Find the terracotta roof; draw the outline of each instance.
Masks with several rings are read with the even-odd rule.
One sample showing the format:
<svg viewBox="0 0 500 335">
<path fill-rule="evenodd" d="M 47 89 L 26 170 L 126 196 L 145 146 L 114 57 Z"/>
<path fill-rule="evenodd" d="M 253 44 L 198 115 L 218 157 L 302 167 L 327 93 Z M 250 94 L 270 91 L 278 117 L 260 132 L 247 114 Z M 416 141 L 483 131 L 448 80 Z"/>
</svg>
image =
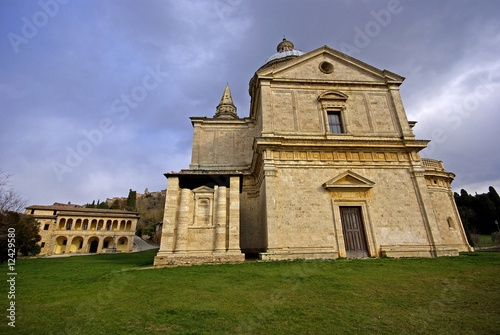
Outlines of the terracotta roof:
<svg viewBox="0 0 500 335">
<path fill-rule="evenodd" d="M 37 205 L 26 207 L 26 209 L 31 210 L 45 210 L 58 211 L 58 215 L 104 215 L 116 217 L 120 216 L 137 217 L 138 213 L 129 211 L 109 209 L 88 208 L 80 207 L 70 207 L 66 205 L 53 205 L 49 206 Z"/>
</svg>

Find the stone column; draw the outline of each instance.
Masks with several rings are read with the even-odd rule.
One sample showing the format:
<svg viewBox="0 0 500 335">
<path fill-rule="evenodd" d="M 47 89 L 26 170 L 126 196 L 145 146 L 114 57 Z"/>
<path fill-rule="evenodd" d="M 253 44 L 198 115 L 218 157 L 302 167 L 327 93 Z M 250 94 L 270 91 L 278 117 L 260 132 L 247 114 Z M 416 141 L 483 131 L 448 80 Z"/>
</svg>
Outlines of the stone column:
<svg viewBox="0 0 500 335">
<path fill-rule="evenodd" d="M 226 252 L 226 234 L 227 212 L 227 197 L 226 190 L 227 190 L 225 186 L 219 186 L 216 191 L 215 206 L 216 210 L 215 215 L 215 252 Z"/>
<path fill-rule="evenodd" d="M 274 166 L 266 165 L 265 164 L 264 169 L 265 178 L 264 176 L 265 198 L 265 213 L 267 236 L 267 246 L 268 252 L 272 252 L 277 251 L 280 247 L 279 243 L 279 239 L 278 214 L 276 204 L 276 189 L 275 187 L 276 171 Z"/>
<path fill-rule="evenodd" d="M 162 229 L 162 233 L 160 245 L 159 254 L 164 253 L 172 253 L 175 249 L 175 235 L 177 224 L 177 213 L 179 202 L 179 177 L 169 177 L 165 203 Z"/>
<path fill-rule="evenodd" d="M 187 253 L 188 249 L 187 240 L 188 236 L 188 226 L 192 218 L 190 215 L 190 213 L 192 217 L 192 211 L 190 211 L 190 206 L 193 201 L 192 191 L 188 189 L 181 189 L 180 196 L 180 202 L 179 206 L 178 219 L 176 227 L 174 231 L 174 235 L 176 235 L 175 242 L 175 252 Z"/>
<path fill-rule="evenodd" d="M 66 242 L 67 240 L 67 243 L 65 247 L 64 254 L 69 254 L 71 246 L 70 240 L 71 239 L 69 238 L 73 236 L 68 236 Z"/>
<path fill-rule="evenodd" d="M 89 236 L 83 236 L 83 242 L 82 246 L 81 253 L 87 253 L 86 249 L 88 244 Z"/>
<path fill-rule="evenodd" d="M 411 169 L 411 176 L 413 180 L 414 188 L 417 196 L 417 200 L 419 205 L 427 236 L 428 242 L 431 247 L 431 252 L 432 256 L 436 256 L 436 245 L 442 242 L 435 217 L 433 213 L 433 207 L 424 177 L 425 168 L 416 166 Z"/>
<path fill-rule="evenodd" d="M 229 226 L 228 243 L 227 247 L 228 251 L 234 252 L 241 253 L 240 244 L 240 180 L 240 176 L 231 176 L 230 179 L 229 204 Z"/>
<path fill-rule="evenodd" d="M 101 253 L 102 251 L 104 238 L 106 237 L 102 236 L 100 238 L 99 236 L 99 240 L 98 247 L 96 253 Z"/>
<path fill-rule="evenodd" d="M 193 123 L 193 139 L 192 152 L 192 156 L 191 163 L 189 167 L 191 169 L 197 169 L 199 166 L 199 148 L 200 142 L 199 133 L 201 130 L 201 124 L 199 123 Z"/>
<path fill-rule="evenodd" d="M 391 99 L 397 118 L 399 127 L 404 137 L 413 137 L 413 134 L 408 122 L 401 97 L 399 91 L 398 85 L 394 84 L 389 85 L 389 91 L 391 95 Z"/>
<path fill-rule="evenodd" d="M 261 80 L 260 84 L 260 88 L 261 110 L 262 115 L 261 116 L 261 124 L 258 126 L 262 126 L 261 130 L 263 134 L 270 133 L 274 132 L 271 111 L 273 110 L 271 107 L 271 97 L 270 80 Z"/>
</svg>

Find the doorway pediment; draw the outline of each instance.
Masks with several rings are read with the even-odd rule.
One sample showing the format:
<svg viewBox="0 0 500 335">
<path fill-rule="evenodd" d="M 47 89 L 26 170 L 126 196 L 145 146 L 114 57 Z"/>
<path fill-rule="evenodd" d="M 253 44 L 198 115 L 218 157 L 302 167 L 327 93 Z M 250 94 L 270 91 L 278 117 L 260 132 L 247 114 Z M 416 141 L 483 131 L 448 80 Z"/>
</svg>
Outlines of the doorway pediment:
<svg viewBox="0 0 500 335">
<path fill-rule="evenodd" d="M 348 170 L 343 173 L 331 179 L 323 184 L 324 188 L 331 191 L 366 191 L 372 188 L 375 184 L 374 182 L 364 177 L 349 170 Z"/>
<path fill-rule="evenodd" d="M 200 187 L 193 189 L 193 193 L 214 193 L 214 189 L 206 186 L 200 186 Z"/>
</svg>

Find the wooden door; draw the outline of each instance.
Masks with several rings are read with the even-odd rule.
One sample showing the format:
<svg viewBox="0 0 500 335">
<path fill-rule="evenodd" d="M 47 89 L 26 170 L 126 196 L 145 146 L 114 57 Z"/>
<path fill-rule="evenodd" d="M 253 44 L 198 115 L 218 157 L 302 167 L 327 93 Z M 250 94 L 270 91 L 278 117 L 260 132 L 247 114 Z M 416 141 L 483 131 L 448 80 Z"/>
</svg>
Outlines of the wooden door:
<svg viewBox="0 0 500 335">
<path fill-rule="evenodd" d="M 346 256 L 349 258 L 368 257 L 369 256 L 361 213 L 361 207 L 340 207 L 341 219 L 343 232 L 346 251 Z"/>
</svg>

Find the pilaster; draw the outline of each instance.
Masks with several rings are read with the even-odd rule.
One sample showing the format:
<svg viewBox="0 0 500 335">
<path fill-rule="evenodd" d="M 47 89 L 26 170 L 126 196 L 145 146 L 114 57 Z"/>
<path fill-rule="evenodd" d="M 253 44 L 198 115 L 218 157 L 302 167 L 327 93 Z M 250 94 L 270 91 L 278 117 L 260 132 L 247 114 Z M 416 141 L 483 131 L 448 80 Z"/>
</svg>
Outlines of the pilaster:
<svg viewBox="0 0 500 335">
<path fill-rule="evenodd" d="M 224 252 L 226 249 L 226 223 L 227 219 L 226 202 L 227 202 L 226 187 L 222 186 L 217 188 L 216 202 L 216 206 L 215 233 L 215 252 Z"/>
<path fill-rule="evenodd" d="M 173 252 L 175 249 L 176 237 L 175 233 L 177 224 L 177 213 L 179 202 L 179 177 L 169 177 L 169 178 L 166 196 L 165 206 L 163 222 L 161 244 L 159 252 Z"/>
<path fill-rule="evenodd" d="M 276 203 L 276 171 L 274 165 L 264 165 L 264 171 L 265 195 L 267 231 L 267 246 L 268 252 L 272 252 L 273 249 L 276 250 L 280 248 L 279 239 L 278 214 Z"/>
<path fill-rule="evenodd" d="M 428 242 L 431 248 L 431 255 L 436 257 L 436 244 L 442 243 L 442 241 L 437 225 L 436 219 L 433 213 L 433 206 L 427 188 L 424 175 L 425 169 L 422 167 L 414 166 L 411 170 L 411 174 L 422 218 L 427 237 Z"/>
<path fill-rule="evenodd" d="M 409 125 L 400 94 L 398 86 L 395 84 L 391 84 L 393 85 L 389 85 L 389 90 L 394 109 L 396 113 L 397 118 L 399 127 L 404 137 L 414 137 L 413 133 Z"/>
<path fill-rule="evenodd" d="M 180 200 L 178 218 L 176 228 L 174 228 L 174 235 L 176 235 L 175 242 L 175 252 L 180 252 L 187 253 L 187 248 L 188 226 L 192 218 L 192 214 L 190 217 L 190 205 L 192 201 L 192 191 L 188 189 L 181 189 L 180 194 Z"/>
<path fill-rule="evenodd" d="M 231 176 L 230 179 L 229 204 L 229 231 L 228 233 L 229 239 L 227 247 L 228 251 L 241 252 L 239 241 L 240 239 L 240 176 Z"/>
</svg>

